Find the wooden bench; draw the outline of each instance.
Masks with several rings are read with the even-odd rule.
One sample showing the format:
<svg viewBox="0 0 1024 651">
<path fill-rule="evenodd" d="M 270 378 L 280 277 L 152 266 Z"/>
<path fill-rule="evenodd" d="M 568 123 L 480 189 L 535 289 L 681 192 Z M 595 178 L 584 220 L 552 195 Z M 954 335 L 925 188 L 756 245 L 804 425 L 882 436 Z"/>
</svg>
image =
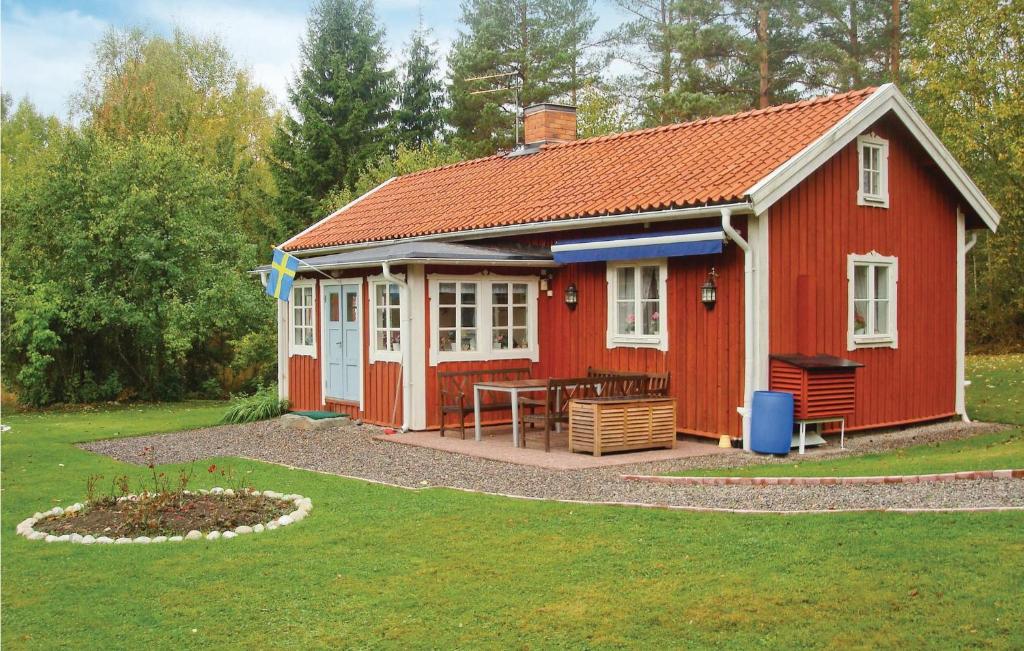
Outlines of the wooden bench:
<svg viewBox="0 0 1024 651">
<path fill-rule="evenodd" d="M 436 373 L 439 390 L 440 435 L 445 437 L 447 414 L 458 414 L 462 440 L 465 439 L 466 430 L 465 423 L 466 416 L 474 413 L 473 394 L 473 386 L 478 383 L 492 381 L 527 379 L 532 371 L 529 367 L 498 369 L 481 369 L 465 371 L 449 371 Z M 500 394 L 481 393 L 480 412 L 489 412 L 511 410 L 511 401 L 501 399 Z"/>
<path fill-rule="evenodd" d="M 610 396 L 622 396 L 643 395 L 665 397 L 669 396 L 670 380 L 670 373 L 651 373 L 619 371 L 589 367 L 587 373 L 588 377 L 601 377 L 614 378 L 614 384 L 605 395 Z"/>
</svg>

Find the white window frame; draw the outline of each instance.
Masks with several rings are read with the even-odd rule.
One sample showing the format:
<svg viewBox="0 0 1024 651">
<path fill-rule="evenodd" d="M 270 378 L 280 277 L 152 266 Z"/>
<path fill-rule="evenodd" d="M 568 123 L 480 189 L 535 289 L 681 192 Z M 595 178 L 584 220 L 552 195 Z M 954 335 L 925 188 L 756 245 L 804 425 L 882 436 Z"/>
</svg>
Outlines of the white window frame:
<svg viewBox="0 0 1024 651">
<path fill-rule="evenodd" d="M 614 262 L 608 262 L 606 266 L 607 294 L 606 344 L 609 349 L 618 347 L 653 348 L 666 352 L 669 346 L 668 323 L 668 269 L 667 258 Z M 660 323 L 658 335 L 618 334 L 616 301 L 617 297 L 617 270 L 630 267 L 635 269 L 634 282 L 639 278 L 639 267 L 656 266 L 659 270 L 659 309 Z M 640 293 L 636 290 L 633 295 L 639 300 Z"/>
<path fill-rule="evenodd" d="M 889 204 L 888 177 L 888 160 L 889 144 L 887 140 L 878 137 L 873 134 L 857 137 L 858 164 L 857 193 L 857 205 L 888 208 Z M 865 191 L 864 184 L 865 160 L 864 153 L 865 147 L 877 148 L 879 152 L 879 186 L 876 193 L 869 193 Z"/>
<path fill-rule="evenodd" d="M 894 256 L 885 256 L 873 251 L 867 254 L 848 254 L 847 280 L 848 284 L 848 351 L 863 348 L 889 347 L 894 349 L 898 348 L 898 258 Z M 855 334 L 855 269 L 857 265 L 888 266 L 889 334 Z M 868 278 L 869 298 L 869 309 L 867 320 L 870 324 L 874 324 L 874 271 L 872 270 Z"/>
<path fill-rule="evenodd" d="M 319 326 L 317 322 L 318 318 L 317 301 L 317 279 L 301 279 L 294 281 L 290 292 L 288 308 L 288 329 L 289 357 L 296 356 L 308 356 L 317 359 L 317 346 Z M 313 342 L 311 346 L 296 344 L 294 334 L 295 327 L 294 318 L 295 300 L 296 292 L 304 288 L 312 288 L 312 293 L 310 302 L 307 307 L 311 310 L 311 323 L 301 326 L 310 328 L 313 336 Z"/>
<path fill-rule="evenodd" d="M 369 363 L 373 364 L 377 362 L 402 362 L 402 350 L 390 350 L 382 351 L 377 349 L 377 335 L 378 331 L 376 318 L 378 308 L 376 287 L 380 285 L 398 284 L 386 280 L 382 275 L 368 277 L 369 304 L 370 308 L 368 334 Z M 408 293 L 405 286 L 399 285 L 399 319 L 398 329 L 401 333 L 401 322 L 405 320 L 407 315 Z M 398 279 L 405 280 L 404 274 L 394 274 Z M 401 346 L 408 345 L 408 342 L 400 342 Z"/>
<path fill-rule="evenodd" d="M 444 362 L 465 361 L 481 361 L 515 359 L 527 359 L 533 362 L 539 361 L 538 331 L 538 278 L 534 276 L 511 276 L 484 273 L 473 275 L 432 274 L 428 276 L 430 299 L 430 329 L 429 362 L 432 367 Z M 457 283 L 468 282 L 477 283 L 477 351 L 440 351 L 437 344 L 439 333 L 439 284 L 449 282 Z M 522 283 L 527 285 L 527 308 L 528 348 L 493 349 L 493 316 L 492 283 Z"/>
</svg>

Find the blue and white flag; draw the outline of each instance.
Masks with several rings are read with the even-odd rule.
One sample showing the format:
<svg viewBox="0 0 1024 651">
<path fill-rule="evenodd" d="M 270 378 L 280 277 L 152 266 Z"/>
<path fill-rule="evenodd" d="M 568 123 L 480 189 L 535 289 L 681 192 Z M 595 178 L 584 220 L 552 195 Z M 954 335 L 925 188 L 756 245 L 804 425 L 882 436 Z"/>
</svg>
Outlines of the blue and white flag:
<svg viewBox="0 0 1024 651">
<path fill-rule="evenodd" d="M 274 247 L 272 264 L 266 287 L 266 294 L 287 302 L 290 296 L 290 292 L 299 263 L 298 258 Z"/>
</svg>

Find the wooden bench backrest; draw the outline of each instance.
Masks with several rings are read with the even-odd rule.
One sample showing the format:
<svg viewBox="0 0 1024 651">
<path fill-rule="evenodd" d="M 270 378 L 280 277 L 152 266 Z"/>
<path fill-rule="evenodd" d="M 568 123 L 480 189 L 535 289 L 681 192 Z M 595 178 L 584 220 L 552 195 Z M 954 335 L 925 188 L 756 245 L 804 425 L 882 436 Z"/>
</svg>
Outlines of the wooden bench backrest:
<svg viewBox="0 0 1024 651">
<path fill-rule="evenodd" d="M 571 400 L 580 399 L 596 398 L 602 395 L 609 382 L 607 377 L 585 377 L 581 378 L 554 378 L 548 380 L 546 392 L 546 408 L 548 413 L 560 417 L 568 416 L 568 404 Z"/>
<path fill-rule="evenodd" d="M 437 373 L 437 378 L 441 401 L 441 405 L 458 405 L 461 398 L 467 406 L 473 404 L 473 385 L 481 382 L 505 380 L 524 379 L 530 377 L 531 367 L 516 367 L 517 368 L 481 369 L 462 371 L 446 371 Z M 499 401 L 507 402 L 508 395 L 494 392 L 481 392 L 481 405 Z"/>
</svg>

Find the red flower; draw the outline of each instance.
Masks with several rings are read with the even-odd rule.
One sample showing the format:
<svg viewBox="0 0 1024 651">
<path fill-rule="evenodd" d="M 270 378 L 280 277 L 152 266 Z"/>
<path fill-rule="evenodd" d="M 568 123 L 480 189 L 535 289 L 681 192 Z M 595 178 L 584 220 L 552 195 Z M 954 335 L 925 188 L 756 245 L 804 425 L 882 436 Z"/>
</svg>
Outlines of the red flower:
<svg viewBox="0 0 1024 651">
<path fill-rule="evenodd" d="M 208 467 L 208 472 L 211 473 L 215 472 L 216 470 L 216 466 L 217 465 L 213 464 Z"/>
</svg>

